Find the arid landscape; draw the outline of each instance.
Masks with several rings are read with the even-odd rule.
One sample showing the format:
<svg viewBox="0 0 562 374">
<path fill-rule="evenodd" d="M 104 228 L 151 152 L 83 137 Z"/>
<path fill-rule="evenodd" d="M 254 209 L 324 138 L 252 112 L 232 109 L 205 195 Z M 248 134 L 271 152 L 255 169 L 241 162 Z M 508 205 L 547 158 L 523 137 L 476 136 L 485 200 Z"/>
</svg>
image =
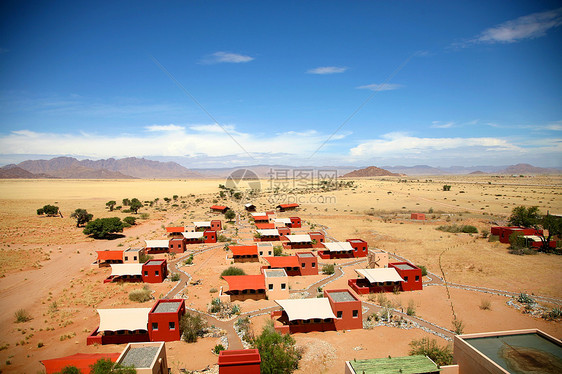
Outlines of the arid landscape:
<svg viewBox="0 0 562 374">
<path fill-rule="evenodd" d="M 218 186 L 225 180 L 67 180 L 46 179 L 42 180 L 0 180 L 0 299 L 2 303 L 0 314 L 0 371 L 8 373 L 38 373 L 43 369 L 40 360 L 78 353 L 120 352 L 121 348 L 113 345 L 86 346 L 86 337 L 100 324 L 96 309 L 140 306 L 151 307 L 153 300 L 141 304 L 130 301 L 127 296 L 131 290 L 141 288 L 137 283 L 102 283 L 109 274 L 108 268 L 91 268 L 97 250 L 144 246 L 144 240 L 166 238 L 165 226 L 189 225 L 193 221 L 210 219 L 209 206 L 217 202 L 227 204 L 241 216 L 235 222 L 227 223 L 223 235 L 238 243 L 251 243 L 253 231 L 242 206 L 250 200 L 261 211 L 273 209 L 272 194 L 264 190 L 251 200 L 220 199 Z M 491 242 L 486 238 L 492 225 L 504 225 L 513 207 L 537 205 L 541 212 L 562 213 L 562 176 L 525 176 L 460 175 L 452 176 L 358 178 L 350 187 L 324 192 L 309 190 L 286 195 L 300 203 L 299 213 L 277 213 L 281 217 L 298 214 L 305 224 L 294 233 L 323 229 L 328 237 L 342 241 L 348 238 L 363 238 L 371 249 L 378 248 L 428 269 L 423 291 L 388 293 L 385 301 L 398 311 L 414 305 L 415 316 L 446 330 L 454 330 L 451 307 L 463 324 L 463 333 L 529 328 L 538 328 L 558 338 L 562 337 L 560 321 L 547 321 L 539 314 L 526 314 L 513 297 L 523 292 L 536 299 L 544 310 L 562 305 L 562 284 L 558 279 L 562 266 L 562 256 L 543 253 L 521 256 L 508 253 L 508 244 Z M 441 345 L 450 343 L 450 335 L 439 336 L 406 322 L 402 327 L 376 326 L 368 329 L 294 334 L 297 344 L 305 349 L 298 372 L 341 373 L 345 360 L 407 355 L 410 341 L 426 336 L 437 339 Z M 176 265 L 200 284 L 195 285 L 169 281 L 149 285 L 155 298 L 183 296 L 188 307 L 204 312 L 221 287 L 228 287 L 219 274 L 231 264 L 222 243 L 196 245 L 179 257 L 163 254 L 154 256 L 168 259 L 171 272 L 178 272 Z M 77 208 L 87 209 L 95 218 L 131 215 L 117 211 L 109 212 L 105 205 L 107 201 L 134 197 L 146 201 L 158 201 L 139 210 L 137 224 L 124 230 L 123 236 L 112 240 L 95 240 L 85 236 L 69 214 Z M 175 374 L 181 369 L 200 370 L 217 365 L 217 356 L 211 351 L 221 337 L 203 337 L 195 343 L 167 342 L 168 360 Z M 298 290 L 315 290 L 317 282 L 326 281 L 325 289 L 347 288 L 347 280 L 357 277 L 353 269 L 365 267 L 365 262 L 341 267 L 342 277 L 332 279 L 327 275 L 290 278 L 290 288 L 295 295 Z M 270 314 L 255 315 L 258 309 L 276 307 L 272 300 L 248 301 L 238 303 L 242 316 L 250 315 L 251 329 L 258 334 Z M 478 234 L 451 233 L 435 230 L 439 225 L 472 225 L 478 228 Z M 65 218 L 37 216 L 36 209 L 46 204 L 56 204 Z M 369 295 L 362 295 L 365 321 L 381 300 Z M 224 329 L 231 347 L 241 346 L 239 338 L 228 333 L 234 321 L 216 322 L 218 329 Z M 32 316 L 28 322 L 16 323 L 14 315 L 21 308 Z M 259 266 L 253 262 L 239 265 L 249 274 L 259 274 Z M 417 221 L 409 219 L 412 212 L 426 213 L 427 221 Z M 354 261 L 344 259 L 329 261 L 320 259 L 320 263 L 335 263 L 337 267 Z M 183 265 L 183 260 L 193 252 L 193 265 Z M 450 191 L 442 191 L 443 184 L 451 185 Z M 167 202 L 175 194 L 178 198 Z"/>
</svg>

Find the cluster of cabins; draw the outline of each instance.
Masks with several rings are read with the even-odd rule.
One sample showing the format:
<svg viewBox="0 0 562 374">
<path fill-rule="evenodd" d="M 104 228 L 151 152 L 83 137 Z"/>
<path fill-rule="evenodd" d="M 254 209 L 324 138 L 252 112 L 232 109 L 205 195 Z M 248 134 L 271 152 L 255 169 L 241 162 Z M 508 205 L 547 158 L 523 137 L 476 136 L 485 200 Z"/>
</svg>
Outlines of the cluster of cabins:
<svg viewBox="0 0 562 374">
<path fill-rule="evenodd" d="M 498 236 L 500 242 L 506 244 L 510 244 L 510 236 L 513 234 L 518 234 L 524 241 L 525 246 L 533 248 L 539 248 L 543 246 L 543 241 L 544 235 L 543 230 L 539 229 L 519 227 L 515 226 L 493 226 L 490 231 L 491 235 Z M 556 248 L 556 240 L 552 240 L 547 244 L 551 248 Z"/>
</svg>

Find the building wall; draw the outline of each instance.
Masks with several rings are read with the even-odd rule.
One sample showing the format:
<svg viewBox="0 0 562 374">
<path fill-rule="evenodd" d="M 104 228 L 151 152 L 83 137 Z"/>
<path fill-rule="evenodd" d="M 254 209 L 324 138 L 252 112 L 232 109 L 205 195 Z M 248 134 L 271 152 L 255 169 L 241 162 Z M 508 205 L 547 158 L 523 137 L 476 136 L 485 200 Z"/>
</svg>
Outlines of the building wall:
<svg viewBox="0 0 562 374">
<path fill-rule="evenodd" d="M 411 219 L 418 220 L 425 220 L 426 218 L 425 214 L 423 213 L 411 213 Z"/>
<path fill-rule="evenodd" d="M 314 248 L 312 243 L 296 243 L 287 242 L 283 243 L 285 248 L 290 249 L 310 249 Z"/>
<path fill-rule="evenodd" d="M 144 253 L 144 249 L 139 251 L 124 251 L 123 254 L 123 263 L 139 263 L 140 261 L 140 256 Z"/>
<path fill-rule="evenodd" d="M 260 374 L 260 365 L 261 361 L 258 350 L 252 349 L 246 349 L 244 350 L 229 350 L 220 352 L 218 361 L 219 367 L 219 374 Z"/>
<path fill-rule="evenodd" d="M 389 263 L 388 266 L 394 268 L 398 273 L 404 280 L 404 282 L 401 282 L 401 291 L 406 291 L 423 290 L 422 274 L 421 269 L 410 263 L 404 262 L 400 262 L 398 263 Z M 413 267 L 413 269 L 406 270 L 402 270 L 395 266 L 399 264 L 407 264 Z"/>
<path fill-rule="evenodd" d="M 169 248 L 158 247 L 156 248 L 150 247 L 146 247 L 145 250 L 147 254 L 152 254 L 167 253 L 169 250 Z"/>
<path fill-rule="evenodd" d="M 400 290 L 400 282 L 393 282 L 393 284 L 389 285 L 386 284 L 381 286 L 377 285 L 371 286 L 369 282 L 366 279 L 360 278 L 358 279 L 349 279 L 348 282 L 349 287 L 355 292 L 359 294 L 364 294 L 386 292 L 393 292 L 396 286 Z"/>
<path fill-rule="evenodd" d="M 142 276 L 143 282 L 148 283 L 161 283 L 167 276 L 167 264 L 166 259 L 159 264 L 149 265 L 145 263 L 142 268 Z"/>
<path fill-rule="evenodd" d="M 383 268 L 388 267 L 388 253 L 378 250 L 370 250 L 368 253 L 368 268 Z"/>
<path fill-rule="evenodd" d="M 309 234 L 312 240 L 316 240 L 316 244 L 313 245 L 314 248 L 324 248 L 323 244 L 321 244 L 325 242 L 325 237 L 323 233 L 319 232 L 310 232 Z"/>
<path fill-rule="evenodd" d="M 302 226 L 300 217 L 290 217 L 291 223 L 289 227 L 292 228 L 301 228 Z"/>
<path fill-rule="evenodd" d="M 221 231 L 222 229 L 222 221 L 220 220 L 211 220 L 211 230 L 216 231 Z"/>
<path fill-rule="evenodd" d="M 269 277 L 265 276 L 266 290 L 267 298 L 270 300 L 280 300 L 289 298 L 289 284 L 288 277 Z M 286 285 L 282 288 L 282 284 Z M 270 284 L 272 288 L 271 290 Z"/>
<path fill-rule="evenodd" d="M 332 259 L 349 258 L 353 258 L 355 257 L 353 252 L 348 252 L 350 251 L 344 252 L 337 252 L 329 251 L 325 250 L 327 251 L 318 251 L 317 253 L 320 258 L 325 259 Z"/>
<path fill-rule="evenodd" d="M 169 240 L 169 253 L 181 253 L 185 252 L 186 248 L 186 243 L 184 238 L 173 238 Z"/>
<path fill-rule="evenodd" d="M 259 262 L 259 260 L 258 255 L 246 255 L 238 256 L 234 255 L 233 258 L 234 262 L 240 263 L 251 262 Z"/>
<path fill-rule="evenodd" d="M 227 291 L 227 292 L 230 296 L 230 302 L 235 301 L 256 300 L 262 300 L 267 298 L 265 290 L 244 290 L 248 292 L 244 293 L 242 292 L 238 293 L 234 293 L 233 291 Z M 255 293 L 251 293 L 251 291 L 256 291 Z"/>
<path fill-rule="evenodd" d="M 317 258 L 316 256 L 310 257 L 300 257 L 297 253 L 297 257 L 299 261 L 300 267 L 300 275 L 304 276 L 309 275 L 318 275 L 318 267 Z"/>
<path fill-rule="evenodd" d="M 103 345 L 110 344 L 124 344 L 134 342 L 146 342 L 150 341 L 150 338 L 148 332 L 143 332 L 135 333 L 127 332 L 124 334 L 119 334 L 115 333 L 110 335 L 99 332 L 97 328 L 87 338 L 87 345 L 99 344 Z"/>
<path fill-rule="evenodd" d="M 500 243 L 509 244 L 509 236 L 515 232 L 520 232 L 524 235 L 542 235 L 544 230 L 537 230 L 530 228 L 508 227 L 492 227 L 491 232 L 492 235 L 498 235 Z"/>
<path fill-rule="evenodd" d="M 137 374 L 167 374 L 169 371 L 167 361 L 167 357 L 165 348 L 165 344 L 159 343 L 149 342 L 151 343 L 135 343 L 134 346 L 136 347 L 155 346 L 163 344 L 163 348 L 159 351 L 155 361 L 154 367 L 148 368 L 135 368 Z M 127 346 L 120 357 L 120 358 L 132 347 Z M 120 363 L 120 359 L 118 359 L 117 363 Z"/>
<path fill-rule="evenodd" d="M 336 316 L 341 312 L 341 318 L 336 318 L 334 322 L 337 330 L 359 329 L 363 329 L 362 306 L 361 301 L 357 299 L 353 301 L 340 302 L 336 302 L 330 297 L 330 292 L 348 292 L 348 289 L 338 289 L 336 290 L 324 290 L 324 297 L 327 297 L 330 301 L 331 306 L 333 311 Z M 357 315 L 356 317 L 352 316 L 354 311 L 356 311 Z"/>
<path fill-rule="evenodd" d="M 180 306 L 179 311 L 170 313 L 155 313 L 153 312 L 159 303 L 167 302 L 160 300 L 153 308 L 149 314 L 148 325 L 150 341 L 176 341 L 181 339 L 180 320 L 185 312 L 185 305 L 183 301 Z M 158 329 L 155 331 L 153 324 L 158 323 Z M 173 323 L 173 328 L 171 328 L 170 323 Z M 172 301 L 179 301 L 177 300 L 169 300 Z"/>
<path fill-rule="evenodd" d="M 357 258 L 363 257 L 367 257 L 368 253 L 368 244 L 366 241 L 359 239 L 347 239 L 346 241 L 350 243 L 353 249 L 354 247 L 353 256 Z"/>
</svg>

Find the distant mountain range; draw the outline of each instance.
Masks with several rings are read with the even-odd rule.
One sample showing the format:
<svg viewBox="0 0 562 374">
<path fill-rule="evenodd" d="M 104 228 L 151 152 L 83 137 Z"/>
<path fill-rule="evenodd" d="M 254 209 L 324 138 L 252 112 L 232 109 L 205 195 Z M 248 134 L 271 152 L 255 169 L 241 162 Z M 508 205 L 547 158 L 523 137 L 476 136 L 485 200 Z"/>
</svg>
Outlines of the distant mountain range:
<svg viewBox="0 0 562 374">
<path fill-rule="evenodd" d="M 364 177 L 387 176 L 399 176 L 402 174 L 393 173 L 385 169 L 380 168 L 373 166 L 371 166 L 366 168 L 355 170 L 344 175 L 341 177 L 348 178 Z"/>
<path fill-rule="evenodd" d="M 205 178 L 226 178 L 234 172 L 241 169 L 248 169 L 261 178 L 279 177 L 280 173 L 286 173 L 287 178 L 292 178 L 294 172 L 305 170 L 311 171 L 315 178 L 321 173 L 337 173 L 337 176 L 354 177 L 419 175 L 487 174 L 486 173 L 515 175 L 526 174 L 557 174 L 562 173 L 562 168 L 542 168 L 527 164 L 520 164 L 508 166 L 477 166 L 471 167 L 455 166 L 443 168 L 425 165 L 407 166 L 358 167 L 354 166 L 301 166 L 297 167 L 286 165 L 256 165 L 227 168 L 213 168 L 189 169 L 173 161 L 163 162 L 134 157 L 121 159 L 87 160 L 81 160 L 71 157 L 58 157 L 48 160 L 27 160 L 16 165 L 12 164 L 0 168 L 0 178 L 24 178 L 28 179 L 51 178 L 74 179 L 156 179 Z"/>
</svg>

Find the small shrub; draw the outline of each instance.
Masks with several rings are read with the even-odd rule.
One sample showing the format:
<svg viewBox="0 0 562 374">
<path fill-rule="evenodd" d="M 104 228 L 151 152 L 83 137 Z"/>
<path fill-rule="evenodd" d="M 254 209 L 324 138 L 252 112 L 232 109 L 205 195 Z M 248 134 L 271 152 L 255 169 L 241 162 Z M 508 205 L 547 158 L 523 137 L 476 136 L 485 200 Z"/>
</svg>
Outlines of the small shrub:
<svg viewBox="0 0 562 374">
<path fill-rule="evenodd" d="M 196 313 L 192 313 L 186 312 L 180 321 L 180 327 L 183 332 L 182 339 L 189 343 L 196 342 L 198 338 L 202 333 L 206 327 L 206 321 L 202 318 L 200 314 Z"/>
<path fill-rule="evenodd" d="M 123 221 L 131 226 L 136 224 L 136 217 L 128 216 L 124 218 Z"/>
<path fill-rule="evenodd" d="M 44 345 L 44 343 L 42 342 L 38 342 L 37 346 L 38 348 L 42 348 Z"/>
<path fill-rule="evenodd" d="M 417 267 L 421 269 L 422 276 L 427 276 L 428 273 L 427 270 L 426 266 L 422 265 L 417 265 Z"/>
<path fill-rule="evenodd" d="M 556 321 L 562 318 L 562 309 L 557 307 L 555 307 L 549 311 L 543 313 L 542 318 L 552 321 Z"/>
<path fill-rule="evenodd" d="M 335 273 L 335 268 L 334 264 L 328 264 L 323 266 L 322 271 L 324 274 L 331 275 Z"/>
<path fill-rule="evenodd" d="M 225 276 L 238 275 L 245 275 L 245 273 L 243 269 L 236 267 L 232 266 L 222 272 L 221 274 L 221 278 Z"/>
<path fill-rule="evenodd" d="M 179 273 L 175 273 L 173 274 L 172 274 L 171 278 L 170 278 L 172 282 L 175 282 L 180 280 L 180 275 Z"/>
<path fill-rule="evenodd" d="M 273 250 L 274 252 L 274 256 L 281 256 L 283 253 L 283 247 L 281 246 L 274 246 Z"/>
<path fill-rule="evenodd" d="M 488 242 L 499 242 L 499 236 L 497 235 L 489 235 L 488 240 Z"/>
<path fill-rule="evenodd" d="M 491 301 L 488 299 L 482 299 L 479 307 L 483 310 L 491 310 Z"/>
<path fill-rule="evenodd" d="M 219 291 L 215 288 L 212 288 L 208 291 L 211 293 L 215 293 Z"/>
<path fill-rule="evenodd" d="M 436 340 L 425 337 L 419 340 L 414 340 L 409 344 L 411 348 L 409 354 L 413 356 L 414 355 L 421 355 L 428 356 L 432 360 L 439 366 L 449 365 L 453 363 L 453 354 L 450 346 L 439 346 Z"/>
<path fill-rule="evenodd" d="M 459 319 L 455 317 L 452 322 L 454 328 L 453 332 L 454 331 L 456 335 L 460 335 L 463 333 L 464 329 L 464 323 Z"/>
<path fill-rule="evenodd" d="M 129 299 L 132 301 L 138 302 L 140 303 L 148 301 L 151 299 L 151 290 L 146 287 L 142 289 L 132 290 L 129 294 Z"/>
<path fill-rule="evenodd" d="M 213 351 L 215 354 L 219 354 L 221 350 L 222 351 L 226 349 L 225 348 L 222 344 L 218 344 L 217 346 L 216 344 L 213 350 Z"/>
<path fill-rule="evenodd" d="M 415 308 L 415 304 L 413 300 L 410 299 L 408 303 L 407 311 L 407 315 L 411 316 L 415 316 L 416 312 Z"/>
<path fill-rule="evenodd" d="M 191 265 L 193 262 L 193 254 L 191 254 L 188 259 L 187 258 L 184 262 L 185 265 Z"/>
<path fill-rule="evenodd" d="M 535 304 L 535 300 L 525 293 L 520 293 L 517 298 L 517 301 L 521 303 L 528 304 L 528 305 Z"/>
<path fill-rule="evenodd" d="M 28 312 L 24 309 L 18 309 L 15 313 L 15 319 L 16 323 L 21 323 L 30 321 L 32 318 Z"/>
</svg>

